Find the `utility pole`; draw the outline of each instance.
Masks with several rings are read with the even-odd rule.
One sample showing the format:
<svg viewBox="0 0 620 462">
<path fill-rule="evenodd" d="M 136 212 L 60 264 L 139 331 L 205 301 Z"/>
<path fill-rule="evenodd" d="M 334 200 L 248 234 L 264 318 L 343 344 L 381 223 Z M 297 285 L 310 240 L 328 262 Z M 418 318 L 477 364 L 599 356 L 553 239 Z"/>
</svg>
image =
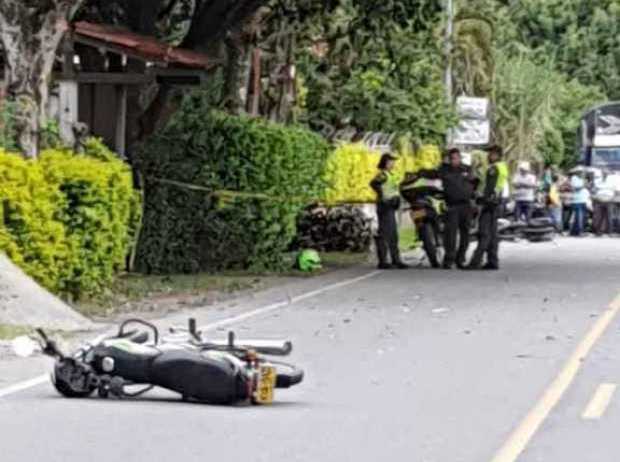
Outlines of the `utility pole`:
<svg viewBox="0 0 620 462">
<path fill-rule="evenodd" d="M 453 0 L 446 0 L 446 19 L 445 52 L 446 58 L 445 81 L 446 98 L 450 105 L 453 101 L 453 88 L 452 65 L 452 57 L 454 22 L 454 5 Z M 446 135 L 446 144 L 450 146 L 452 139 L 451 132 L 449 129 Z"/>
</svg>

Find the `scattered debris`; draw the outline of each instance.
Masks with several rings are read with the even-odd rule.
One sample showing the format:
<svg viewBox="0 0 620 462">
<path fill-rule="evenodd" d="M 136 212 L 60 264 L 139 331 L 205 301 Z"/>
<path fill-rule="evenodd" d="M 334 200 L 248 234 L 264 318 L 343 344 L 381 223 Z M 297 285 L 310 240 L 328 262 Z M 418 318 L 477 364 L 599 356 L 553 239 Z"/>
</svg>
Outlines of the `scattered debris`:
<svg viewBox="0 0 620 462">
<path fill-rule="evenodd" d="M 434 314 L 441 314 L 450 312 L 450 310 L 451 309 L 442 307 L 442 308 L 433 309 L 432 312 Z"/>
<path fill-rule="evenodd" d="M 555 336 L 551 335 L 547 335 L 545 338 L 546 341 L 553 341 L 557 340 Z"/>
<path fill-rule="evenodd" d="M 343 323 L 346 324 L 347 324 L 351 323 L 351 319 L 349 318 L 345 318 L 344 320 L 343 318 Z"/>
</svg>

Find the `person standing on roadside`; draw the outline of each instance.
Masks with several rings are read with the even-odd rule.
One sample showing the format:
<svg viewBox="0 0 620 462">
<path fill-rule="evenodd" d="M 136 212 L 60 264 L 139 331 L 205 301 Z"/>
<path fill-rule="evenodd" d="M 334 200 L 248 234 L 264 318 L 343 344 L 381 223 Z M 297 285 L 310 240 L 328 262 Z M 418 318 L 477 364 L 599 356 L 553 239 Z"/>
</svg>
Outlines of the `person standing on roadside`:
<svg viewBox="0 0 620 462">
<path fill-rule="evenodd" d="M 593 222 L 592 224 L 593 232 L 598 236 L 612 232 L 612 202 L 615 196 L 615 187 L 612 183 L 609 172 L 603 171 L 601 177 L 595 178 L 594 183 L 593 208 Z"/>
<path fill-rule="evenodd" d="M 443 269 L 452 269 L 455 264 L 461 269 L 465 269 L 466 261 L 466 256 L 470 240 L 469 236 L 471 225 L 472 210 L 471 203 L 474 193 L 475 179 L 471 169 L 462 163 L 462 155 L 458 149 L 454 148 L 448 151 L 447 159 L 448 163 L 444 163 L 438 170 L 421 172 L 420 175 L 427 178 L 441 179 L 443 186 L 445 200 L 447 208 L 444 232 L 444 242 L 445 254 L 443 264 Z M 457 235 L 458 237 L 458 252 L 457 249 Z"/>
<path fill-rule="evenodd" d="M 572 208 L 573 222 L 570 234 L 573 236 L 578 237 L 582 236 L 585 230 L 587 208 L 587 204 L 589 196 L 589 192 L 586 187 L 585 177 L 583 170 L 574 170 L 571 176 L 570 183 L 572 195 Z"/>
<path fill-rule="evenodd" d="M 518 171 L 512 180 L 513 192 L 513 197 L 515 201 L 515 219 L 518 221 L 528 222 L 531 217 L 535 200 L 537 185 L 537 180 L 535 175 L 531 171 L 529 162 L 519 162 Z"/>
<path fill-rule="evenodd" d="M 401 259 L 399 248 L 399 244 L 396 214 L 400 206 L 400 181 L 393 172 L 396 158 L 390 154 L 384 154 L 381 158 L 378 166 L 379 172 L 371 182 L 370 185 L 377 195 L 377 200 L 378 234 L 376 238 L 376 243 L 379 269 L 390 269 L 394 268 L 403 269 L 409 268 Z M 388 261 L 388 252 L 391 259 L 391 265 Z"/>
<path fill-rule="evenodd" d="M 548 214 L 552 221 L 555 228 L 558 233 L 561 233 L 563 229 L 563 207 L 560 192 L 561 182 L 558 174 L 553 173 L 551 182 L 549 185 L 546 198 Z"/>
<path fill-rule="evenodd" d="M 503 154 L 502 148 L 498 146 L 493 146 L 488 149 L 489 165 L 486 174 L 486 179 L 483 194 L 479 201 L 481 208 L 481 212 L 479 220 L 479 238 L 477 248 L 469 264 L 468 269 L 476 270 L 480 269 L 499 270 L 499 253 L 498 218 L 501 201 L 502 192 L 508 180 L 509 172 L 507 164 L 502 160 Z M 485 265 L 481 267 L 483 258 L 487 254 L 487 261 Z"/>
</svg>

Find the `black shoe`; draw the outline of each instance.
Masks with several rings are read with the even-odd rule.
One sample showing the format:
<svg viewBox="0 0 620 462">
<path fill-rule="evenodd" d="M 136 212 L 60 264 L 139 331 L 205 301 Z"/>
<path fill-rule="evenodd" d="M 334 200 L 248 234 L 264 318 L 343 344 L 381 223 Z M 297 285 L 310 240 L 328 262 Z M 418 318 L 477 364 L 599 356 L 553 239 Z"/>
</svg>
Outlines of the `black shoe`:
<svg viewBox="0 0 620 462">
<path fill-rule="evenodd" d="M 464 268 L 464 269 L 474 271 L 480 270 L 482 269 L 480 265 L 481 264 L 477 264 L 471 263 Z"/>
<path fill-rule="evenodd" d="M 488 263 L 481 268 L 484 270 L 499 270 L 499 266 L 494 264 L 493 264 Z"/>
<path fill-rule="evenodd" d="M 456 265 L 459 270 L 466 270 L 467 268 L 466 264 L 464 263 L 457 263 Z"/>
<path fill-rule="evenodd" d="M 392 266 L 396 268 L 401 270 L 408 269 L 411 267 L 403 262 L 399 262 L 392 265 Z"/>
<path fill-rule="evenodd" d="M 386 270 L 393 269 L 393 265 L 385 263 L 381 263 L 376 267 L 380 270 Z"/>
<path fill-rule="evenodd" d="M 431 262 L 431 267 L 435 269 L 437 269 L 441 267 L 441 265 L 437 262 Z"/>
<path fill-rule="evenodd" d="M 448 263 L 444 263 L 442 266 L 443 269 L 448 270 L 452 270 L 453 268 L 453 264 Z"/>
</svg>

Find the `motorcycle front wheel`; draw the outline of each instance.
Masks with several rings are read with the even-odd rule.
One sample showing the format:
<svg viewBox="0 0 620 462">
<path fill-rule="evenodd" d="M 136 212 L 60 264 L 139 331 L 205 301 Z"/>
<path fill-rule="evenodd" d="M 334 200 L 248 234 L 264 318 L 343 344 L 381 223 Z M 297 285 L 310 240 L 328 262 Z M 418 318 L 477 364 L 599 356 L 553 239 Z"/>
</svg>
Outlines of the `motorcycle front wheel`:
<svg viewBox="0 0 620 462">
<path fill-rule="evenodd" d="M 439 261 L 438 248 L 440 243 L 439 240 L 439 236 L 432 224 L 427 222 L 422 222 L 419 228 L 419 233 L 421 241 L 422 241 L 424 250 L 431 266 L 435 268 L 439 267 Z"/>
</svg>

